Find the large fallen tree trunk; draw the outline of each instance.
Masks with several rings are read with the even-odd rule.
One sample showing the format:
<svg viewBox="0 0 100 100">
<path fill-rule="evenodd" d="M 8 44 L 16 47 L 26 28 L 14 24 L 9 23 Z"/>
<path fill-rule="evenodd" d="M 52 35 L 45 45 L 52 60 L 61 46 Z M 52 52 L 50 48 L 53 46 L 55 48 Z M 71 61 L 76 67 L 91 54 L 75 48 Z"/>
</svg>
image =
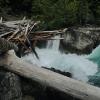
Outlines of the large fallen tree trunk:
<svg viewBox="0 0 100 100">
<path fill-rule="evenodd" d="M 16 57 L 13 52 L 8 52 L 10 53 L 4 56 L 5 57 L 0 58 L 0 66 L 5 66 L 5 68 L 15 73 L 25 77 L 41 84 L 45 85 L 45 86 L 53 88 L 62 92 L 67 96 L 68 94 L 73 96 L 74 97 L 79 98 L 83 100 L 100 100 L 100 88 L 95 87 L 81 82 L 79 81 L 75 81 L 77 80 L 71 79 L 69 78 L 53 72 L 46 69 L 41 68 L 35 65 L 34 66 L 30 64 L 29 64 L 21 59 Z"/>
</svg>

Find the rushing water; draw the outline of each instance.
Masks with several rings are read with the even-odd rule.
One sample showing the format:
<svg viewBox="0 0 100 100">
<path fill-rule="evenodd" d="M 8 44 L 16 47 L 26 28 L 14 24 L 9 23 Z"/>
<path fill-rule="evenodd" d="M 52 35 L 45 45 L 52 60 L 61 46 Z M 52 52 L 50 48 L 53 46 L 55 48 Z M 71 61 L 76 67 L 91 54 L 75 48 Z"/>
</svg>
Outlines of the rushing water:
<svg viewBox="0 0 100 100">
<path fill-rule="evenodd" d="M 45 49 L 52 49 L 58 51 L 59 49 L 60 40 L 57 40 L 61 37 L 58 35 L 53 38 L 56 40 L 49 40 L 47 44 L 47 48 Z"/>
<path fill-rule="evenodd" d="M 96 63 L 97 63 L 99 68 L 100 68 L 100 45 L 98 46 L 93 50 L 91 54 L 87 56 L 87 58 Z"/>
<path fill-rule="evenodd" d="M 35 57 L 34 58 L 32 54 L 27 55 L 24 57 L 22 58 L 32 64 L 36 64 L 41 67 L 42 66 L 48 67 L 49 68 L 54 67 L 52 68 L 58 69 L 65 72 L 69 72 L 72 73 L 72 77 L 75 79 L 80 80 L 86 82 L 88 81 L 88 76 L 90 76 L 94 75 L 97 71 L 97 64 L 93 63 L 94 62 L 87 59 L 88 57 L 89 56 L 85 56 L 81 55 L 81 56 L 74 54 L 63 54 L 59 51 L 58 47 L 59 49 L 59 40 L 55 40 L 51 41 L 48 41 L 48 43 L 47 48 L 44 49 L 40 49 L 36 48 L 36 50 L 40 58 L 38 61 Z M 54 37 L 56 38 L 60 37 L 58 36 L 59 37 Z"/>
</svg>

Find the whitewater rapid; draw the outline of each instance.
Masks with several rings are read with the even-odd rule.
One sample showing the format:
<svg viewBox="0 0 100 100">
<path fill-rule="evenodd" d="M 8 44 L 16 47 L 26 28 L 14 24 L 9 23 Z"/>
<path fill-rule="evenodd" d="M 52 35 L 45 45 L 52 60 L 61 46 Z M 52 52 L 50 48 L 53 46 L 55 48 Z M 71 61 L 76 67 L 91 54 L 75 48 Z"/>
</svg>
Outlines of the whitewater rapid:
<svg viewBox="0 0 100 100">
<path fill-rule="evenodd" d="M 72 78 L 85 82 L 88 82 L 89 78 L 89 76 L 91 76 L 95 75 L 96 72 L 97 74 L 98 68 L 97 64 L 92 61 L 88 59 L 90 57 L 91 59 L 90 54 L 89 56 L 87 55 L 68 54 L 65 54 L 60 52 L 59 50 L 60 40 L 59 41 L 60 35 L 59 35 L 54 37 L 56 39 L 54 40 L 49 40 L 47 44 L 46 48 L 42 49 L 36 48 L 36 49 L 37 54 L 38 52 L 39 60 L 31 53 L 23 57 L 23 59 L 29 63 L 38 65 L 39 67 L 43 67 L 41 66 L 45 67 L 52 68 L 50 67 L 57 69 L 61 71 L 68 72 L 70 72 L 72 74 Z M 95 50 L 95 52 L 98 51 L 100 50 Z"/>
<path fill-rule="evenodd" d="M 38 65 L 39 67 L 44 66 L 50 68 L 52 67 L 59 70 L 66 72 L 70 72 L 72 74 L 72 78 L 85 82 L 88 82 L 88 76 L 90 76 L 94 75 L 97 71 L 97 64 L 96 64 L 91 61 L 85 58 L 88 56 L 79 55 L 81 56 L 74 54 L 63 54 L 58 51 L 54 49 L 40 49 L 36 48 L 36 50 L 40 58 L 39 60 L 35 58 L 37 57 L 33 56 L 33 54 L 29 54 L 23 57 L 23 59 L 29 63 Z"/>
</svg>

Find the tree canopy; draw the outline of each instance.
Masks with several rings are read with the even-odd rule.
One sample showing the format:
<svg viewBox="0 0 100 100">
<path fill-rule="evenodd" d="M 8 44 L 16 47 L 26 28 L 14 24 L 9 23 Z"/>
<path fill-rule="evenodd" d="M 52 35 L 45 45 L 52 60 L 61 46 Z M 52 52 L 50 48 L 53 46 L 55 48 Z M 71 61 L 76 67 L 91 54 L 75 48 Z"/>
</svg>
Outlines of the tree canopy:
<svg viewBox="0 0 100 100">
<path fill-rule="evenodd" d="M 0 0 L 0 15 L 4 14 L 5 15 L 10 15 L 14 16 L 16 15 L 23 16 L 27 16 L 34 19 L 35 20 L 41 20 L 43 22 L 44 28 L 45 29 L 57 29 L 57 28 L 80 25 L 92 24 L 93 25 L 100 25 L 100 1 L 98 0 Z"/>
</svg>

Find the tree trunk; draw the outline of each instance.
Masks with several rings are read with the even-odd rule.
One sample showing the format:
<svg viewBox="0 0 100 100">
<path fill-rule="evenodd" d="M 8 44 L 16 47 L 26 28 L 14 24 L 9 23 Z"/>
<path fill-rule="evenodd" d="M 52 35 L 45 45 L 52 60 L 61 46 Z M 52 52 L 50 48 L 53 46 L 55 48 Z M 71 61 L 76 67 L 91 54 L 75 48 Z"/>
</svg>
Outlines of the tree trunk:
<svg viewBox="0 0 100 100">
<path fill-rule="evenodd" d="M 32 80 L 32 81 L 37 82 L 43 85 L 44 85 L 45 88 L 50 87 L 59 91 L 60 91 L 60 92 L 65 94 L 65 96 L 68 96 L 68 94 L 74 97 L 84 100 L 100 100 L 100 88 L 95 87 L 85 83 L 72 79 L 69 78 L 53 72 L 46 69 L 41 68 L 35 65 L 33 65 L 29 64 L 21 59 L 16 57 L 15 55 L 14 57 L 14 53 L 10 52 L 12 53 L 9 53 L 9 55 L 7 55 L 1 59 L 0 60 L 0 65 L 5 66 L 5 68 L 6 68 L 11 71 L 15 73 L 25 77 Z"/>
</svg>

